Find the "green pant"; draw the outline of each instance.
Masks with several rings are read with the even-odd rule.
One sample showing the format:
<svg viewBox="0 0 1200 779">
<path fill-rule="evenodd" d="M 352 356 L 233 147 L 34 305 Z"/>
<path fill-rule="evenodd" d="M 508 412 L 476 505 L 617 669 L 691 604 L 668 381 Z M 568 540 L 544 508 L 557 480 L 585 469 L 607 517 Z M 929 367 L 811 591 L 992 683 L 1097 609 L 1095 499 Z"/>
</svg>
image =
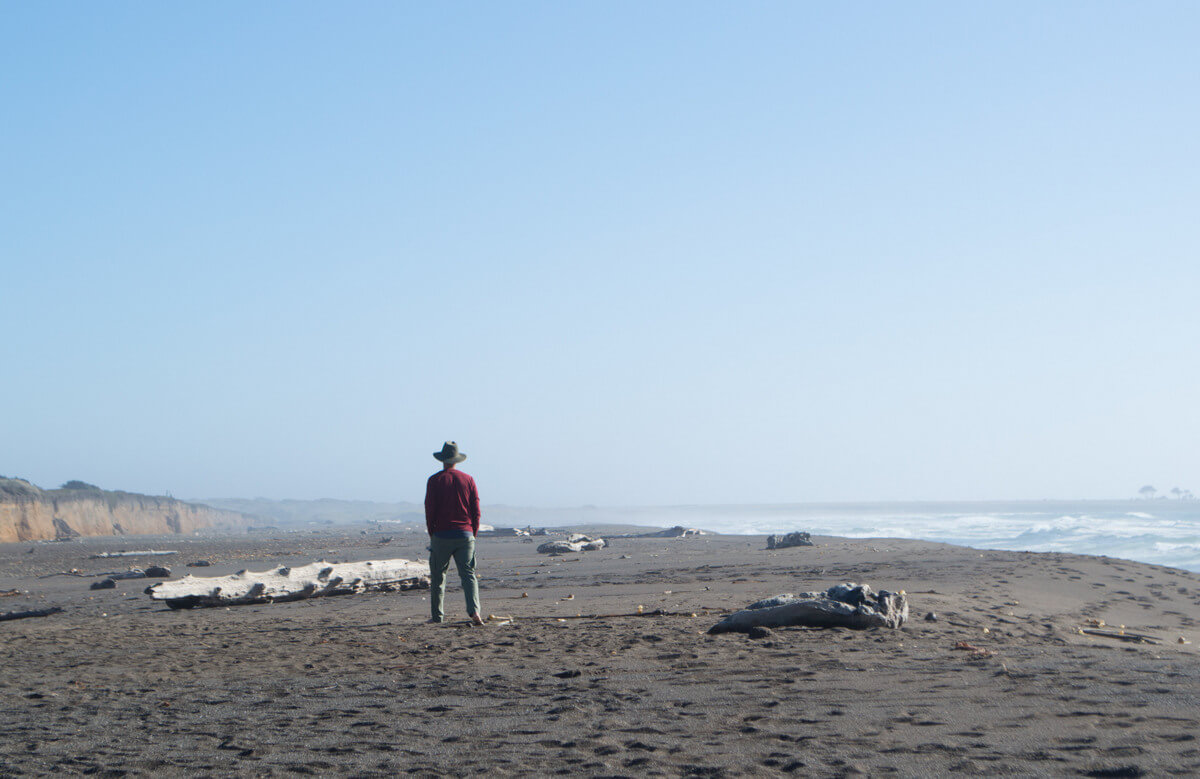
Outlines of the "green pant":
<svg viewBox="0 0 1200 779">
<path fill-rule="evenodd" d="M 468 616 L 479 614 L 480 608 L 477 577 L 475 571 L 475 538 L 462 538 L 446 539 L 430 536 L 430 561 L 431 581 L 430 592 L 431 618 L 438 621 L 444 618 L 443 603 L 445 588 L 445 577 L 451 558 L 454 559 L 463 588 Z"/>
</svg>

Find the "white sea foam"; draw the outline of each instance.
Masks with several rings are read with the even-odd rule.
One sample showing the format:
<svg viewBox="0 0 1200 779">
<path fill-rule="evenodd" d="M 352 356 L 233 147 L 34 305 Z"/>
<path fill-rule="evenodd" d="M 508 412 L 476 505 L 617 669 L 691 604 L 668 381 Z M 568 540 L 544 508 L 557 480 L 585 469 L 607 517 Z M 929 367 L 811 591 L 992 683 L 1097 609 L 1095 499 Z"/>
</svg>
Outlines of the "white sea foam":
<svg viewBox="0 0 1200 779">
<path fill-rule="evenodd" d="M 803 530 L 815 534 L 856 538 L 879 537 L 910 538 L 958 544 L 983 549 L 1077 553 L 1110 556 L 1200 571 L 1200 501 L 1156 500 L 1153 513 L 1129 502 L 1035 502 L 980 504 L 894 504 L 695 507 L 638 511 L 637 522 L 666 525 L 684 524 L 725 533 L 762 534 Z"/>
</svg>

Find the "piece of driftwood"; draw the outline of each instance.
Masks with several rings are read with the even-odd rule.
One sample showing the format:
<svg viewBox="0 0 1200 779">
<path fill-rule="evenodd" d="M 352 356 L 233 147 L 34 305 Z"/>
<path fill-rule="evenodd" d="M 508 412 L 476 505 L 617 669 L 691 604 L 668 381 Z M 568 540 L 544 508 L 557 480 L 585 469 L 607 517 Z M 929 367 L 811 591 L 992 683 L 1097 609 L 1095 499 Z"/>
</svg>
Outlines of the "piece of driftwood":
<svg viewBox="0 0 1200 779">
<path fill-rule="evenodd" d="M 11 589 L 13 590 L 0 591 L 0 597 L 11 597 L 18 596 L 23 594 L 21 590 L 15 589 Z"/>
<path fill-rule="evenodd" d="M 127 571 L 99 575 L 106 575 L 111 579 L 115 581 L 134 579 L 146 578 L 147 575 L 145 571 L 137 568 L 132 568 Z"/>
<path fill-rule="evenodd" d="M 869 585 L 845 583 L 821 592 L 781 595 L 751 604 L 747 609 L 733 613 L 710 628 L 709 633 L 744 632 L 755 626 L 771 627 L 794 626 L 825 627 L 844 627 L 858 629 L 883 627 L 898 628 L 908 619 L 909 608 L 906 596 L 902 593 L 894 593 L 887 591 L 873 592 Z"/>
<path fill-rule="evenodd" d="M 1123 641 L 1137 643 L 1161 644 L 1161 640 L 1156 637 L 1138 633 L 1128 632 L 1124 630 L 1085 628 L 1079 628 L 1082 634 L 1108 638 Z"/>
<path fill-rule="evenodd" d="M 544 543 L 537 547 L 537 552 L 545 554 L 564 554 L 598 550 L 603 548 L 607 545 L 605 539 L 593 539 L 585 535 L 577 534 L 571 534 L 566 541 L 558 540 Z"/>
<path fill-rule="evenodd" d="M 394 591 L 429 587 L 428 564 L 402 559 L 392 559 L 338 564 L 322 561 L 299 567 L 284 567 L 262 572 L 240 571 L 232 575 L 216 577 L 196 577 L 189 575 L 181 579 L 156 583 L 146 590 L 152 599 L 165 601 L 168 606 L 175 609 L 289 601 L 310 598 L 359 593 L 367 591 Z"/>
<path fill-rule="evenodd" d="M 696 612 L 676 612 L 659 609 L 623 613 L 598 613 L 567 615 L 522 615 L 508 618 L 523 621 L 534 620 L 557 621 L 578 620 L 595 620 L 644 617 L 683 617 L 694 618 L 700 615 Z M 700 610 L 705 610 L 704 606 Z"/>
<path fill-rule="evenodd" d="M 768 536 L 767 541 L 767 549 L 779 549 L 798 546 L 814 546 L 810 534 L 806 532 L 800 531 L 785 534 L 777 536 L 773 535 Z"/>
<path fill-rule="evenodd" d="M 970 651 L 970 659 L 981 659 L 993 657 L 995 653 L 993 650 L 973 645 L 965 641 L 957 641 L 954 647 L 955 650 Z"/>
<path fill-rule="evenodd" d="M 132 551 L 106 552 L 90 555 L 90 559 L 101 559 L 121 557 L 146 556 L 165 556 L 178 554 L 178 551 L 166 550 L 144 550 L 140 551 Z"/>
<path fill-rule="evenodd" d="M 640 534 L 634 537 L 647 538 L 673 538 L 686 537 L 706 534 L 706 532 L 695 528 L 686 528 L 682 526 L 675 526 L 662 530 Z"/>
<path fill-rule="evenodd" d="M 0 613 L 0 621 L 4 621 L 37 617 L 43 617 L 62 612 L 64 610 L 60 607 L 52 607 L 48 608 L 24 611 Z"/>
</svg>

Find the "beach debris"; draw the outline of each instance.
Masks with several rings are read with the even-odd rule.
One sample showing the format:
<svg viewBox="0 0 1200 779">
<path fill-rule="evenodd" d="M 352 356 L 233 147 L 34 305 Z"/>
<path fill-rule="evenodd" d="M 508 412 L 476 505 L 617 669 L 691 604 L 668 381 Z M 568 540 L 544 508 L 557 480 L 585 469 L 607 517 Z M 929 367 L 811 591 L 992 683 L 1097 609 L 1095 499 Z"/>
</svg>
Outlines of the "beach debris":
<svg viewBox="0 0 1200 779">
<path fill-rule="evenodd" d="M 526 537 L 531 535 L 530 529 L 524 529 L 512 527 L 494 528 L 485 530 L 481 527 L 479 535 L 491 537 Z"/>
<path fill-rule="evenodd" d="M 559 540 L 546 542 L 537 547 L 537 553 L 557 555 L 599 550 L 607 545 L 605 540 L 601 538 L 594 539 L 582 534 L 570 534 L 566 541 Z"/>
<path fill-rule="evenodd" d="M 524 593 L 523 591 L 520 597 L 523 598 L 528 598 L 529 596 L 529 594 L 526 590 Z"/>
<path fill-rule="evenodd" d="M 145 569 L 144 576 L 147 578 L 166 578 L 170 577 L 171 573 L 170 569 L 162 566 L 150 566 Z"/>
<path fill-rule="evenodd" d="M 694 528 L 686 528 L 678 525 L 663 530 L 640 534 L 634 537 L 645 538 L 677 538 L 704 535 L 709 534 L 705 531 Z"/>
<path fill-rule="evenodd" d="M 146 572 L 137 568 L 132 568 L 126 571 L 101 574 L 97 575 L 107 576 L 115 582 L 123 580 L 146 578 Z"/>
<path fill-rule="evenodd" d="M 391 559 L 338 564 L 321 561 L 304 566 L 279 568 L 261 572 L 243 570 L 231 575 L 216 577 L 197 577 L 190 575 L 178 580 L 159 582 L 148 589 L 151 599 L 164 601 L 173 609 L 279 602 L 337 595 L 355 594 L 370 591 L 400 591 L 429 588 L 428 564 L 402 559 Z"/>
<path fill-rule="evenodd" d="M 859 629 L 883 627 L 898 628 L 908 619 L 909 607 L 907 599 L 903 594 L 882 590 L 876 593 L 866 584 L 845 583 L 831 587 L 827 591 L 780 595 L 751 604 L 748 608 L 729 615 L 709 629 L 709 633 L 744 632 L 755 626 L 773 627 L 792 626 L 827 627 L 845 627 Z"/>
<path fill-rule="evenodd" d="M 202 559 L 186 563 L 186 567 L 208 567 L 212 565 L 211 561 L 204 559 Z"/>
<path fill-rule="evenodd" d="M 924 620 L 930 622 L 936 622 L 938 619 L 936 613 L 931 611 L 925 614 Z"/>
<path fill-rule="evenodd" d="M 178 554 L 178 550 L 149 550 L 127 551 L 124 550 L 116 552 L 104 552 L 90 555 L 88 559 L 102 559 L 123 557 L 146 556 L 165 556 Z"/>
<path fill-rule="evenodd" d="M 112 589 L 116 587 L 116 580 L 110 577 L 93 583 L 90 586 L 90 590 Z"/>
<path fill-rule="evenodd" d="M 0 597 L 12 597 L 22 595 L 23 593 L 21 590 L 15 589 L 10 590 L 0 591 Z"/>
<path fill-rule="evenodd" d="M 1176 644 L 1184 645 L 1192 643 L 1191 641 L 1180 635 L 1177 640 Z"/>
<path fill-rule="evenodd" d="M 768 536 L 767 541 L 767 549 L 769 550 L 800 546 L 813 546 L 814 544 L 809 533 L 800 531 L 777 536 L 773 535 Z"/>
<path fill-rule="evenodd" d="M 1091 628 L 1085 627 L 1079 629 L 1080 634 L 1107 638 L 1134 643 L 1161 644 L 1161 639 L 1153 636 L 1137 633 L 1127 632 L 1122 625 L 1120 628 L 1115 630 L 1111 629 Z"/>
<path fill-rule="evenodd" d="M 991 650 L 973 645 L 965 641 L 960 641 L 955 644 L 954 649 L 968 651 L 971 653 L 971 659 L 980 659 L 994 656 L 995 652 Z"/>
<path fill-rule="evenodd" d="M 588 614 L 580 613 L 573 615 L 522 615 L 520 619 L 524 621 L 537 620 L 552 620 L 558 622 L 564 622 L 570 620 L 596 620 L 641 617 L 681 617 L 692 618 L 698 615 L 693 612 L 676 612 L 658 609 L 647 611 L 643 610 L 631 613 L 607 613 L 603 614 L 593 613 Z"/>
<path fill-rule="evenodd" d="M 15 612 L 0 613 L 0 621 L 5 621 L 28 618 L 43 617 L 59 613 L 64 610 L 60 607 L 55 606 L 47 608 Z"/>
</svg>

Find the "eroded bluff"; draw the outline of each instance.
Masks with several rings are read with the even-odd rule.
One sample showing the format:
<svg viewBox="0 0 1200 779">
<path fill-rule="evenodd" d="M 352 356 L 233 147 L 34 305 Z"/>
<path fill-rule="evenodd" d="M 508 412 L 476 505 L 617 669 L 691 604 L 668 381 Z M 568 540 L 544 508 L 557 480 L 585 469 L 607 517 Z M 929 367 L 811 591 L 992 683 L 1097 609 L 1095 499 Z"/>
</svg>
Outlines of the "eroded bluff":
<svg viewBox="0 0 1200 779">
<path fill-rule="evenodd" d="M 170 498 L 104 490 L 78 482 L 70 482 L 61 489 L 44 490 L 24 480 L 0 478 L 0 543 L 63 539 L 78 536 L 169 534 L 189 534 L 202 529 L 244 530 L 250 520 L 245 515 L 181 501 Z"/>
</svg>

